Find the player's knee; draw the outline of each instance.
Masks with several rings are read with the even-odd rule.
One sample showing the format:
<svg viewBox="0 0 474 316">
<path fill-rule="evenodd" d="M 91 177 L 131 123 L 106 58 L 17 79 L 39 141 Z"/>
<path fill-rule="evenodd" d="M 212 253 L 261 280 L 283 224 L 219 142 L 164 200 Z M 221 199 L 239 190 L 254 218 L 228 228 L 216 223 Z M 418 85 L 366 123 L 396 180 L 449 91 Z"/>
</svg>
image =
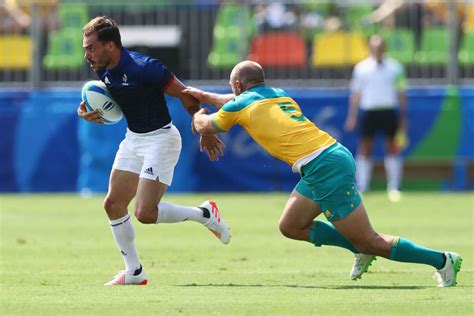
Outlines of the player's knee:
<svg viewBox="0 0 474 316">
<path fill-rule="evenodd" d="M 156 208 L 154 209 L 148 208 L 144 206 L 138 205 L 135 211 L 135 215 L 138 221 L 144 224 L 151 224 L 156 223 L 157 219 L 157 212 Z"/>
<path fill-rule="evenodd" d="M 111 198 L 108 195 L 103 202 L 103 206 L 109 218 L 118 218 L 124 216 L 127 212 L 127 205 L 122 201 Z"/>
<path fill-rule="evenodd" d="M 114 213 L 118 207 L 118 203 L 113 199 L 107 196 L 104 201 L 103 204 L 103 206 L 107 213 L 110 214 Z"/>
<path fill-rule="evenodd" d="M 279 229 L 283 236 L 284 236 L 291 239 L 296 239 L 297 233 L 296 235 L 295 229 L 294 227 L 286 222 L 282 221 L 280 221 L 279 224 Z"/>
</svg>

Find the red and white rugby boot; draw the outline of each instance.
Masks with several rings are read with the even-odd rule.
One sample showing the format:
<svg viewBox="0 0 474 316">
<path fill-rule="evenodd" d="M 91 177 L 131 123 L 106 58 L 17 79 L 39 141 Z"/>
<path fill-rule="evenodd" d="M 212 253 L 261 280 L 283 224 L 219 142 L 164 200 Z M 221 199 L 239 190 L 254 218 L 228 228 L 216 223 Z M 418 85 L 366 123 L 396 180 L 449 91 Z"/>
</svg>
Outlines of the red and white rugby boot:
<svg viewBox="0 0 474 316">
<path fill-rule="evenodd" d="M 144 271 L 142 267 L 141 266 L 138 272 L 139 272 L 137 275 L 128 273 L 125 270 L 119 271 L 117 275 L 110 281 L 104 284 L 104 285 L 108 286 L 113 285 L 146 285 L 148 282 L 147 276 Z"/>
<path fill-rule="evenodd" d="M 199 207 L 203 212 L 205 218 L 209 218 L 209 220 L 203 224 L 223 243 L 227 245 L 230 241 L 231 236 L 230 233 L 230 228 L 226 222 L 221 218 L 219 210 L 217 206 L 216 202 L 208 200 L 202 203 Z"/>
</svg>

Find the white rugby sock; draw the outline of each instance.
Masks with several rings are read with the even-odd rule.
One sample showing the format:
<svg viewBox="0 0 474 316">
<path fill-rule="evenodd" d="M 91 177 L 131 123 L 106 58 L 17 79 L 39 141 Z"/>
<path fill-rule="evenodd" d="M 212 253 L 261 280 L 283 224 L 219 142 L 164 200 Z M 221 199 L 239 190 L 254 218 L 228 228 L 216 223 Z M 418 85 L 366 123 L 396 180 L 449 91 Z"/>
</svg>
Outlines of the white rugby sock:
<svg viewBox="0 0 474 316">
<path fill-rule="evenodd" d="M 372 173 L 373 163 L 372 159 L 365 156 L 359 155 L 356 158 L 356 180 L 358 188 L 360 192 L 365 192 L 369 190 L 371 181 Z"/>
<path fill-rule="evenodd" d="M 205 223 L 210 219 L 203 216 L 203 212 L 200 208 L 196 207 L 192 207 L 177 205 L 170 203 L 166 202 L 162 202 L 158 204 L 158 212 L 157 223 L 173 223 L 185 221 L 195 221 L 203 224 Z"/>
<path fill-rule="evenodd" d="M 110 224 L 112 232 L 118 247 L 122 255 L 126 267 L 127 273 L 133 274 L 136 270 L 140 268 L 140 263 L 137 252 L 134 242 L 135 234 L 134 227 L 129 213 L 123 217 L 115 220 L 110 220 Z"/>
<path fill-rule="evenodd" d="M 398 155 L 387 155 L 384 160 L 384 165 L 387 177 L 387 191 L 395 190 L 399 190 L 403 171 L 403 162 L 402 158 Z"/>
</svg>

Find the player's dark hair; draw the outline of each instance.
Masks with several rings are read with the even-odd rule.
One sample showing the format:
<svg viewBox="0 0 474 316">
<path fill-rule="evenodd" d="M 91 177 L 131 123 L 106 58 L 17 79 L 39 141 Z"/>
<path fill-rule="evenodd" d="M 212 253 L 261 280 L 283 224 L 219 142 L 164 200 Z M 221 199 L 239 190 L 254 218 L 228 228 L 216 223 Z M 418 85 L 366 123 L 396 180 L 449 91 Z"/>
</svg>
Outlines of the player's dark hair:
<svg viewBox="0 0 474 316">
<path fill-rule="evenodd" d="M 104 16 L 96 17 L 90 21 L 84 26 L 83 31 L 84 36 L 88 36 L 93 33 L 97 33 L 97 37 L 99 41 L 104 42 L 108 42 L 113 41 L 118 48 L 122 48 L 121 37 L 119 30 L 114 20 Z"/>
</svg>

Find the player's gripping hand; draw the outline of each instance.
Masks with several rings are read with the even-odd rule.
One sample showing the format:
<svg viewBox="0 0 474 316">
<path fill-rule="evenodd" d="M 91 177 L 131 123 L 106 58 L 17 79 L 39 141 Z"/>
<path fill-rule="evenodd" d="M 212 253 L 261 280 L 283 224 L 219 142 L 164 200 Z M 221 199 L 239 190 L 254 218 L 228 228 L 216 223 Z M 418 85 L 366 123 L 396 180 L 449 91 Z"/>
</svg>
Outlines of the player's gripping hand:
<svg viewBox="0 0 474 316">
<path fill-rule="evenodd" d="M 102 124 L 104 123 L 102 118 L 97 110 L 92 111 L 88 112 L 84 101 L 82 101 L 77 109 L 77 113 L 79 117 L 86 120 L 90 122 L 94 122 L 98 124 Z"/>
<path fill-rule="evenodd" d="M 206 150 L 211 161 L 218 161 L 219 159 L 219 155 L 221 158 L 224 154 L 223 149 L 225 146 L 221 139 L 216 135 L 209 135 L 207 136 L 200 136 L 200 151 L 202 152 Z"/>
<path fill-rule="evenodd" d="M 201 104 L 206 104 L 208 101 L 208 97 L 206 92 L 197 88 L 191 87 L 186 87 L 182 92 L 186 94 L 190 95 L 196 99 Z"/>
</svg>

